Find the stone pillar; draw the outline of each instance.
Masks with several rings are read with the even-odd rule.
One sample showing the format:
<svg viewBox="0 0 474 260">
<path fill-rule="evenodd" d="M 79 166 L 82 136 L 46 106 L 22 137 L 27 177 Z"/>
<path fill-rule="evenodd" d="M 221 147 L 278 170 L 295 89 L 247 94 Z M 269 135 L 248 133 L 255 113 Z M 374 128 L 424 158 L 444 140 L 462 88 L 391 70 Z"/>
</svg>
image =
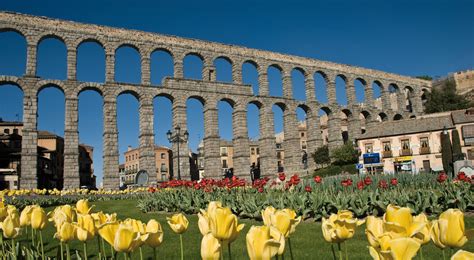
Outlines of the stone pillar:
<svg viewBox="0 0 474 260">
<path fill-rule="evenodd" d="M 67 95 L 65 102 L 65 128 L 64 135 L 65 133 L 64 142 L 64 180 L 63 189 L 74 189 L 80 187 L 79 160 L 79 144 L 78 121 L 78 100 L 77 96 Z"/>
<path fill-rule="evenodd" d="M 208 65 L 203 68 L 202 75 L 202 79 L 206 81 L 216 81 L 216 67 L 212 65 Z"/>
<path fill-rule="evenodd" d="M 328 75 L 327 86 L 327 94 L 328 102 L 330 105 L 337 104 L 336 95 L 336 89 L 335 76 L 331 75 Z"/>
<path fill-rule="evenodd" d="M 328 115 L 328 147 L 330 154 L 336 148 L 342 145 L 343 141 L 341 131 L 341 119 L 336 111 L 332 111 L 330 115 Z"/>
<path fill-rule="evenodd" d="M 346 87 L 346 93 L 347 97 L 348 105 L 349 106 L 355 105 L 357 102 L 355 90 L 354 79 L 350 78 L 347 78 Z"/>
<path fill-rule="evenodd" d="M 112 94 L 107 94 L 104 96 L 103 111 L 104 117 L 103 150 L 103 189 L 117 189 L 119 186 L 119 160 L 118 137 L 117 123 L 116 100 L 116 96 Z"/>
<path fill-rule="evenodd" d="M 398 90 L 397 95 L 398 109 L 397 109 L 399 113 L 404 113 L 402 112 L 406 111 L 406 98 L 404 89 L 399 89 L 399 92 Z"/>
<path fill-rule="evenodd" d="M 76 71 L 77 65 L 77 51 L 75 47 L 68 47 L 67 52 L 67 79 L 72 81 L 76 80 L 76 75 L 77 69 Z"/>
<path fill-rule="evenodd" d="M 261 96 L 268 96 L 269 94 L 269 86 L 268 79 L 267 66 L 263 65 L 262 64 L 259 68 L 258 73 L 259 94 Z"/>
<path fill-rule="evenodd" d="M 354 110 L 353 109 L 352 114 L 348 119 L 348 128 L 349 140 L 353 141 L 359 137 L 361 133 L 361 128 L 360 121 L 359 117 L 360 111 L 356 110 Z"/>
<path fill-rule="evenodd" d="M 23 105 L 23 122 L 22 139 L 21 162 L 21 174 L 19 182 L 19 188 L 24 189 L 30 189 L 37 188 L 37 173 L 38 169 L 37 162 L 38 158 L 37 149 L 38 146 L 37 141 L 37 99 L 36 90 L 33 88 L 24 88 Z M 34 82 L 29 82 L 28 86 L 34 86 Z"/>
<path fill-rule="evenodd" d="M 157 181 L 156 161 L 155 156 L 154 128 L 153 103 L 153 98 L 151 95 L 147 96 L 144 95 L 140 97 L 139 116 L 140 123 L 139 146 L 139 160 L 140 170 L 146 170 L 149 176 L 149 184 Z"/>
<path fill-rule="evenodd" d="M 374 105 L 373 94 L 372 81 L 370 80 L 368 80 L 365 87 L 365 103 L 368 107 L 372 107 Z"/>
<path fill-rule="evenodd" d="M 307 125 L 306 133 L 307 139 L 307 143 L 308 165 L 308 170 L 310 173 L 317 167 L 311 155 L 317 149 L 321 147 L 323 143 L 320 125 L 320 120 L 318 116 L 318 110 L 309 110 L 307 113 L 306 125 Z M 315 101 L 309 104 L 312 109 L 316 107 Z"/>
<path fill-rule="evenodd" d="M 382 109 L 385 113 L 386 112 L 393 109 L 391 109 L 390 94 L 388 88 L 388 86 L 382 86 L 382 91 L 381 95 L 382 103 Z"/>
<path fill-rule="evenodd" d="M 249 179 L 250 153 L 247 125 L 247 111 L 244 103 L 238 103 L 234 108 L 232 116 L 233 116 L 233 156 L 234 174 L 241 178 L 245 178 Z"/>
<path fill-rule="evenodd" d="M 204 171 L 205 178 L 222 178 L 222 168 L 220 154 L 220 139 L 218 131 L 218 112 L 217 105 L 215 100 L 208 100 L 205 105 L 204 110 L 204 126 L 205 130 L 204 137 L 204 148 L 205 156 L 204 160 L 205 173 Z"/>
<path fill-rule="evenodd" d="M 115 80 L 115 50 L 106 50 L 106 74 L 105 81 L 108 82 L 114 82 Z"/>
<path fill-rule="evenodd" d="M 233 83 L 236 84 L 241 84 L 243 83 L 242 76 L 242 64 L 240 61 L 234 60 L 232 64 L 232 75 Z"/>
<path fill-rule="evenodd" d="M 306 74 L 305 77 L 305 87 L 306 101 L 309 102 L 316 101 L 315 90 L 315 86 L 314 75 L 312 74 Z"/>
<path fill-rule="evenodd" d="M 293 99 L 292 79 L 290 69 L 286 68 L 282 70 L 282 76 L 283 92 L 283 96 L 284 98 Z"/>
<path fill-rule="evenodd" d="M 32 77 L 36 76 L 36 72 L 37 52 L 37 47 L 36 43 L 34 44 L 32 44 L 28 43 L 27 49 L 27 53 L 26 72 L 26 76 L 28 76 Z"/>
<path fill-rule="evenodd" d="M 259 139 L 260 163 L 261 177 L 269 176 L 275 176 L 277 172 L 276 144 L 274 129 L 273 114 L 271 106 L 263 106 L 260 110 L 260 117 L 259 115 L 260 123 L 260 131 L 261 135 Z"/>
<path fill-rule="evenodd" d="M 184 71 L 183 67 L 184 61 L 184 55 L 181 53 L 175 53 L 173 61 L 174 77 L 177 78 L 183 78 L 184 76 Z"/>
<path fill-rule="evenodd" d="M 180 143 L 179 146 L 180 150 L 179 155 L 180 161 L 180 165 L 178 165 L 178 144 L 173 142 L 173 178 L 176 179 L 178 178 L 178 169 L 180 169 L 182 179 L 190 179 L 189 154 L 189 150 L 188 143 Z M 187 126 L 186 101 L 179 97 L 174 100 L 172 107 L 173 117 L 173 129 L 179 126 L 181 129 L 181 135 L 187 130 Z"/>
<path fill-rule="evenodd" d="M 290 174 L 299 173 L 299 171 L 303 169 L 302 158 L 302 152 L 298 128 L 298 124 L 296 112 L 296 109 L 292 107 L 287 107 L 284 112 L 283 118 L 284 120 L 284 138 L 283 147 L 285 152 L 284 155 L 285 156 L 284 163 L 284 171 Z"/>
<path fill-rule="evenodd" d="M 151 74 L 150 69 L 151 71 L 150 64 L 150 57 L 145 55 L 141 55 L 141 84 L 144 85 L 150 85 L 151 83 Z"/>
<path fill-rule="evenodd" d="M 417 114 L 418 115 L 423 114 L 423 106 L 421 96 L 421 92 L 419 87 L 414 87 L 413 92 L 413 97 L 411 98 L 413 110 L 413 112 Z"/>
</svg>

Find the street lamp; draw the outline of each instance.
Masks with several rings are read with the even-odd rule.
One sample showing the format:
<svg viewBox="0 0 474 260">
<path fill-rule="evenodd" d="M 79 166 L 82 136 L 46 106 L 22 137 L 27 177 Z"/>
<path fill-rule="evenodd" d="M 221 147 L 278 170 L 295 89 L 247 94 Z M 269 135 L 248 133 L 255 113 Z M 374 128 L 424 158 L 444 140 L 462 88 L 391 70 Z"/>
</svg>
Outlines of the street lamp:
<svg viewBox="0 0 474 260">
<path fill-rule="evenodd" d="M 176 143 L 177 145 L 177 151 L 178 155 L 177 159 L 178 169 L 178 180 L 181 180 L 180 165 L 180 143 L 186 143 L 188 140 L 189 135 L 188 131 L 185 131 L 182 135 L 181 133 L 181 129 L 179 125 L 175 127 L 174 132 L 170 130 L 168 130 L 167 135 L 167 137 L 170 143 Z"/>
</svg>

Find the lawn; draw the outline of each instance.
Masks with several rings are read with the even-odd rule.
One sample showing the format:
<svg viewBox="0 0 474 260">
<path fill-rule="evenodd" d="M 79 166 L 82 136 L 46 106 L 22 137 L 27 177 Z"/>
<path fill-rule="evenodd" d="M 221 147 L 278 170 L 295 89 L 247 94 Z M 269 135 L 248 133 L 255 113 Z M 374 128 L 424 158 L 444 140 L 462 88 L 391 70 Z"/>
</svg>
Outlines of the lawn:
<svg viewBox="0 0 474 260">
<path fill-rule="evenodd" d="M 179 236 L 173 233 L 166 222 L 166 217 L 172 214 L 160 213 L 143 213 L 136 208 L 136 201 L 130 200 L 125 200 L 121 201 L 102 201 L 91 203 L 95 205 L 94 211 L 102 211 L 110 213 L 116 212 L 119 219 L 132 218 L 140 219 L 145 222 L 152 218 L 156 219 L 162 224 L 164 231 L 164 242 L 158 249 L 159 259 L 179 259 Z M 322 237 L 320 222 L 307 221 L 302 223 L 298 226 L 296 231 L 292 236 L 291 242 L 295 259 L 332 259 L 331 247 Z M 187 215 L 190 222 L 188 230 L 184 235 L 185 259 L 200 259 L 200 247 L 201 235 L 198 228 L 196 215 Z M 367 247 L 368 244 L 364 232 L 365 226 L 361 226 L 357 231 L 355 237 L 347 242 L 350 259 L 370 259 Z M 241 222 L 246 224 L 245 228 L 241 233 L 236 241 L 232 245 L 233 259 L 248 259 L 245 242 L 245 235 L 251 225 L 262 225 L 262 222 L 243 219 Z M 54 229 L 51 223 L 44 232 L 45 244 L 45 250 L 48 256 L 55 256 L 57 251 L 57 240 L 53 239 Z M 424 259 L 442 259 L 442 252 L 431 243 L 423 248 Z M 97 240 L 95 239 L 88 242 L 89 254 L 90 259 L 94 258 L 97 251 Z M 465 217 L 466 229 L 474 228 L 474 216 Z M 152 259 L 152 251 L 148 247 L 144 247 L 144 251 L 145 259 Z M 70 244 L 72 249 L 82 250 L 82 245 L 77 240 Z M 474 250 L 474 242 L 470 241 L 466 244 L 464 249 L 473 252 Z M 138 253 L 135 253 L 132 258 L 139 259 Z M 286 252 L 286 259 L 290 259 L 288 249 Z M 106 245 L 108 255 L 110 255 L 110 247 Z M 25 235 L 22 235 L 21 240 L 26 240 Z M 53 208 L 47 208 L 48 211 Z M 122 259 L 122 255 L 118 256 Z"/>
</svg>

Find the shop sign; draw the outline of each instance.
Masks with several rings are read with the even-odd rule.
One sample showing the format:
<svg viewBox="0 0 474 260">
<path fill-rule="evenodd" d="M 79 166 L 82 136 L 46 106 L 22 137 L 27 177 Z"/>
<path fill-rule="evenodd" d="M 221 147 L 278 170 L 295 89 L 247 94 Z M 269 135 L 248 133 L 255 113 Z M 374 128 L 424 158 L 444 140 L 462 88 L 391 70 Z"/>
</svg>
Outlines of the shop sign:
<svg viewBox="0 0 474 260">
<path fill-rule="evenodd" d="M 371 164 L 380 163 L 380 154 L 378 153 L 365 153 L 367 154 L 363 154 L 363 160 L 364 164 Z"/>
<path fill-rule="evenodd" d="M 400 156 L 402 157 L 397 157 L 395 158 L 395 162 L 411 161 L 412 160 L 412 156 Z"/>
</svg>

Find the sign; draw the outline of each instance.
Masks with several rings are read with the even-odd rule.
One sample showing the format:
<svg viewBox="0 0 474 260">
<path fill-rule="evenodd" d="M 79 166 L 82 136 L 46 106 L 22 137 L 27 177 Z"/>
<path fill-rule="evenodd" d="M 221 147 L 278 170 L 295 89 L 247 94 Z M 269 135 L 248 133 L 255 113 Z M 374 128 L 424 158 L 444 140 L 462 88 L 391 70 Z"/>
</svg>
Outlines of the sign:
<svg viewBox="0 0 474 260">
<path fill-rule="evenodd" d="M 397 157 L 395 158 L 395 162 L 411 161 L 412 160 L 412 156 L 400 156 L 402 157 Z"/>
<path fill-rule="evenodd" d="M 363 160 L 364 164 L 369 164 L 380 163 L 380 154 L 378 153 L 365 153 L 367 154 L 363 154 Z"/>
<path fill-rule="evenodd" d="M 363 164 L 356 164 L 356 169 L 363 169 Z"/>
</svg>

